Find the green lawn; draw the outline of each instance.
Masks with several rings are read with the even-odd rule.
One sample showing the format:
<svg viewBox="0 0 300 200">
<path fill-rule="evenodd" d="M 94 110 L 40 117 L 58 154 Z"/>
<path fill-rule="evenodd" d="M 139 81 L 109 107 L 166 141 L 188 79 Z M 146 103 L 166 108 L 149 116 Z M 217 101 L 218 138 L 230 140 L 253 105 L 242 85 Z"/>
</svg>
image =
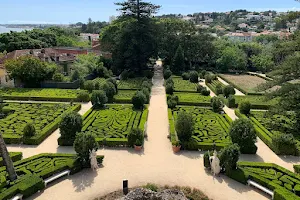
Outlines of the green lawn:
<svg viewBox="0 0 300 200">
<path fill-rule="evenodd" d="M 196 92 L 197 90 L 197 83 L 192 83 L 188 80 L 183 80 L 181 77 L 177 76 L 172 76 L 172 78 L 174 82 L 174 86 L 175 92 Z"/>
<path fill-rule="evenodd" d="M 191 105 L 210 106 L 211 97 L 209 96 L 204 96 L 198 93 L 190 93 L 176 92 L 172 95 L 177 96 L 178 96 L 179 100 L 178 104 L 181 105 L 186 105 L 190 104 Z"/>
<path fill-rule="evenodd" d="M 141 89 L 141 88 L 143 81 L 147 81 L 151 82 L 150 80 L 144 77 L 140 77 L 138 78 L 133 78 L 126 80 L 120 80 L 118 83 L 118 89 L 123 90 L 134 90 Z"/>
</svg>

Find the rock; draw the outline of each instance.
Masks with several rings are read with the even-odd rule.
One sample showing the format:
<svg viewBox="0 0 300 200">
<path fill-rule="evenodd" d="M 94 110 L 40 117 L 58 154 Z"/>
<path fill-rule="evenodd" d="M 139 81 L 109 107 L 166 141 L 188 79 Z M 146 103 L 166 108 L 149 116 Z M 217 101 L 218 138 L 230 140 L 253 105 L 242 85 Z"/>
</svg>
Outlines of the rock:
<svg viewBox="0 0 300 200">
<path fill-rule="evenodd" d="M 135 189 L 129 193 L 124 197 L 118 200 L 188 200 L 185 196 L 183 192 L 175 189 L 168 189 L 160 192 L 156 192 L 143 188 L 139 188 Z"/>
</svg>

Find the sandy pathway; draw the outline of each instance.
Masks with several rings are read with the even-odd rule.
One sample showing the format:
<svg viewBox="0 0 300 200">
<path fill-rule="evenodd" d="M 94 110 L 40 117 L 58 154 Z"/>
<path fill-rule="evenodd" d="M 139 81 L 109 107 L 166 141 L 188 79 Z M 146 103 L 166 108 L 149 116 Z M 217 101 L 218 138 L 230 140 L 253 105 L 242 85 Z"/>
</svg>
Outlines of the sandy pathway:
<svg viewBox="0 0 300 200">
<path fill-rule="evenodd" d="M 70 199 L 74 200 L 85 199 L 91 199 L 106 194 L 115 190 L 121 189 L 123 179 L 128 179 L 130 188 L 150 182 L 163 185 L 167 184 L 172 185 L 189 186 L 199 188 L 211 198 L 221 200 L 225 200 L 268 199 L 261 194 L 254 191 L 250 188 L 224 176 L 213 178 L 210 173 L 204 170 L 202 155 L 198 152 L 193 152 L 185 151 L 177 155 L 173 153 L 170 142 L 167 138 L 168 132 L 168 122 L 166 96 L 163 85 L 162 70 L 157 68 L 153 81 L 154 85 L 152 89 L 152 93 L 150 102 L 147 133 L 148 137 L 145 142 L 144 151 L 139 154 L 132 149 L 117 148 L 111 149 L 100 149 L 97 153 L 100 155 L 105 155 L 103 166 L 97 172 L 93 172 L 89 169 L 69 177 L 52 185 L 42 192 L 31 197 L 30 199 L 52 200 L 53 199 Z"/>
</svg>

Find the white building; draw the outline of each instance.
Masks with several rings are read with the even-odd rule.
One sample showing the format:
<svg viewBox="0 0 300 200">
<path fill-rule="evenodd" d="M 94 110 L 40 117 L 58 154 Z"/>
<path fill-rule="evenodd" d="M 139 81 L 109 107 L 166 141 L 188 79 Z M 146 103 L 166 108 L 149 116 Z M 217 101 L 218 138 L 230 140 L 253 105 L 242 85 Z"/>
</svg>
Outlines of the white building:
<svg viewBox="0 0 300 200">
<path fill-rule="evenodd" d="M 231 40 L 234 41 L 249 42 L 253 40 L 253 38 L 257 36 L 257 33 L 253 32 L 240 32 L 242 33 L 235 32 L 231 32 L 225 35 L 226 36 Z"/>
<path fill-rule="evenodd" d="M 95 40 L 99 40 L 99 34 L 95 34 L 85 33 L 81 33 L 80 36 L 82 39 L 88 41 L 86 40 L 91 40 L 91 41 Z"/>
</svg>

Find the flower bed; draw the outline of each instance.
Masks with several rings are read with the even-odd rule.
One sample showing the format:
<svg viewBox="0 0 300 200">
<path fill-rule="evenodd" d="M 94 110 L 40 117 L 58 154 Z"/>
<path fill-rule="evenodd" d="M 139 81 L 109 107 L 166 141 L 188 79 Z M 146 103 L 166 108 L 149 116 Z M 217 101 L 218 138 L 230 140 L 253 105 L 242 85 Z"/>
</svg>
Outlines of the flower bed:
<svg viewBox="0 0 300 200">
<path fill-rule="evenodd" d="M 198 93 L 190 93 L 176 92 L 172 95 L 177 96 L 178 96 L 178 104 L 181 105 L 201 106 L 210 106 L 211 101 L 211 97 L 209 96 L 204 96 Z"/>
<path fill-rule="evenodd" d="M 0 93 L 4 100 L 23 100 L 28 101 L 26 100 L 46 101 L 77 101 L 77 96 L 80 90 L 66 89 L 47 89 L 43 88 L 37 89 L 17 88 L 6 88 L 4 89 L 0 89 Z"/>
<path fill-rule="evenodd" d="M 107 108 L 103 109 L 92 109 L 87 112 L 84 116 L 84 120 L 83 125 L 82 132 L 91 132 L 96 134 L 99 144 L 109 146 L 127 146 L 127 136 L 132 128 L 139 128 L 144 131 L 144 127 L 147 120 L 148 112 L 147 108 L 142 111 L 137 110 L 133 110 L 133 106 L 128 104 L 122 105 L 115 104 L 113 105 L 107 105 Z"/>
<path fill-rule="evenodd" d="M 192 137 L 192 141 L 185 144 L 185 148 L 189 150 L 199 150 L 197 149 L 206 150 L 211 150 L 215 143 L 217 149 L 221 149 L 231 143 L 231 140 L 229 136 L 229 127 L 231 122 L 232 122 L 230 118 L 225 114 L 219 114 L 215 113 L 209 108 L 205 108 L 189 106 L 179 106 L 173 110 L 169 109 L 170 134 L 172 141 L 177 140 L 177 137 L 175 129 L 175 122 L 179 111 L 186 111 L 192 113 L 195 121 L 195 126 L 194 133 Z"/>
<path fill-rule="evenodd" d="M 274 200 L 293 200 L 300 199 L 300 176 L 282 167 L 272 163 L 248 162 L 238 162 L 238 169 L 229 174 L 230 177 L 246 185 L 247 180 L 249 179 L 273 191 L 274 191 Z"/>
<path fill-rule="evenodd" d="M 16 181 L 8 183 L 8 179 L 6 169 L 5 167 L 0 167 L 0 199 L 6 199 L 10 198 L 19 193 L 23 194 L 24 198 L 28 197 L 44 188 L 45 186 L 43 179 L 45 179 L 55 174 L 63 171 L 67 169 L 71 170 L 71 175 L 81 170 L 82 168 L 80 164 L 76 159 L 76 155 L 72 154 L 40 154 L 35 156 L 18 161 L 13 163 L 18 177 Z M 97 159 L 99 163 L 102 163 L 104 156 L 99 156 Z"/>
<path fill-rule="evenodd" d="M 79 111 L 81 106 L 80 104 L 76 104 L 72 106 L 69 104 L 43 103 L 9 103 L 3 108 L 12 110 L 10 114 L 3 119 L 0 119 L 0 130 L 3 134 L 3 138 L 7 144 L 18 144 L 22 142 L 25 144 L 39 144 L 55 130 L 56 130 L 61 119 L 61 115 L 67 111 Z M 35 127 L 36 131 L 36 135 L 29 137 L 24 137 L 23 132 L 24 127 L 29 123 L 33 123 Z"/>
<path fill-rule="evenodd" d="M 197 83 L 192 83 L 188 80 L 184 80 L 180 77 L 176 76 L 172 76 L 172 78 L 174 82 L 174 88 L 175 92 L 197 92 Z"/>
</svg>

